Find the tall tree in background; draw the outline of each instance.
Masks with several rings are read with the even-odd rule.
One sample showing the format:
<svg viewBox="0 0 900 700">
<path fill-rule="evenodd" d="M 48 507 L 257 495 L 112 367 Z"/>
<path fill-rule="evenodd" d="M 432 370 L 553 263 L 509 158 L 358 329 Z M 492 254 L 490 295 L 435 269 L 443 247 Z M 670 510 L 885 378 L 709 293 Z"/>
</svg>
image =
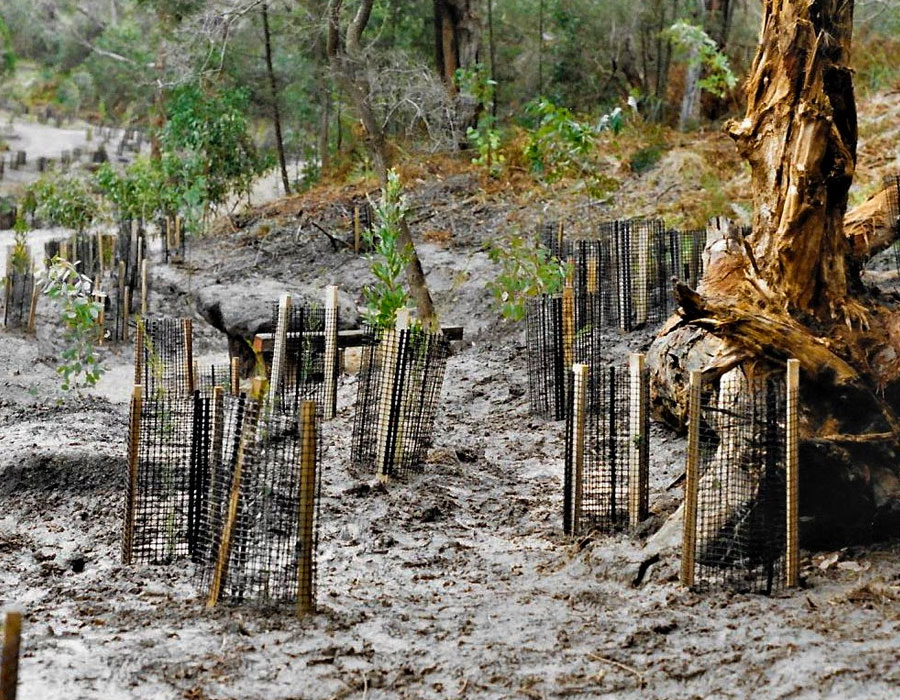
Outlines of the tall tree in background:
<svg viewBox="0 0 900 700">
<path fill-rule="evenodd" d="M 327 53 L 334 73 L 346 94 L 350 96 L 366 132 L 366 141 L 376 174 L 383 190 L 387 187 L 390 162 L 387 141 L 383 124 L 379 119 L 371 100 L 372 89 L 366 70 L 366 58 L 362 43 L 362 36 L 370 20 L 374 0 L 360 0 L 343 33 L 341 29 L 341 14 L 344 0 L 329 0 L 328 9 Z M 405 219 L 401 224 L 399 240 L 409 257 L 406 273 L 411 295 L 416 303 L 418 318 L 426 328 L 437 328 L 437 319 L 433 302 L 421 263 Z"/>
<path fill-rule="evenodd" d="M 471 0 L 434 0 L 435 57 L 437 69 L 447 87 L 455 90 L 455 77 L 457 69 L 471 67 L 478 63 L 481 45 L 481 32 L 480 23 L 474 8 L 475 2 Z"/>
<path fill-rule="evenodd" d="M 290 194 L 290 186 L 287 169 L 282 130 L 278 85 L 273 66 L 271 42 L 271 37 L 268 14 L 268 3 L 262 2 L 261 10 L 264 38 L 266 67 L 269 82 L 272 105 L 272 113 L 275 131 L 276 147 L 285 194 Z"/>
<path fill-rule="evenodd" d="M 765 0 L 760 46 L 746 86 L 748 104 L 745 118 L 730 123 L 727 129 L 751 167 L 754 202 L 753 232 L 746 238 L 736 229 L 706 247 L 707 269 L 697 291 L 676 284 L 680 310 L 655 341 L 650 353 L 654 411 L 674 424 L 683 421 L 687 371 L 700 370 L 713 377 L 750 362 L 756 373 L 783 367 L 784 359 L 795 356 L 802 366 L 801 511 L 811 525 L 802 536 L 847 538 L 882 534 L 900 521 L 900 459 L 900 336 L 893 329 L 900 327 L 900 310 L 871 295 L 859 282 L 858 271 L 866 259 L 897 234 L 896 226 L 875 201 L 846 216 L 848 193 L 856 167 L 857 123 L 850 56 L 854 4 L 852 0 Z"/>
</svg>

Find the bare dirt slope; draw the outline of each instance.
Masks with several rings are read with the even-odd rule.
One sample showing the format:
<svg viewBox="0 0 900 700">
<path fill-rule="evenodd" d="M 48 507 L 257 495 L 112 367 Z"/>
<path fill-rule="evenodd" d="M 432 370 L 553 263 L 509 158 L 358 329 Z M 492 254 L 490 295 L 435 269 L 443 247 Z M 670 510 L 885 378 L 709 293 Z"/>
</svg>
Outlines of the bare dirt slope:
<svg viewBox="0 0 900 700">
<path fill-rule="evenodd" d="M 20 697 L 24 700 L 89 698 L 302 699 L 335 698 L 897 698 L 900 680 L 896 649 L 900 631 L 900 543 L 804 555 L 804 588 L 778 597 L 685 591 L 677 584 L 677 551 L 668 551 L 636 582 L 644 540 L 678 504 L 680 492 L 666 487 L 682 472 L 684 441 L 655 426 L 651 436 L 651 508 L 654 514 L 639 537 L 596 537 L 574 542 L 562 536 L 563 426 L 529 417 L 522 329 L 498 321 L 483 285 L 494 273 L 483 243 L 514 226 L 530 232 L 542 216 L 542 204 L 522 195 L 491 199 L 475 196 L 477 177 L 460 173 L 420 184 L 413 203 L 428 216 L 414 226 L 445 323 L 464 324 L 468 336 L 450 360 L 432 448 L 421 476 L 383 488 L 348 464 L 356 378 L 342 377 L 338 418 L 325 425 L 317 614 L 300 621 L 282 611 L 224 607 L 208 612 L 197 594 L 193 565 L 125 567 L 118 562 L 124 479 L 129 348 L 104 349 L 111 379 L 99 395 L 59 398 L 53 368 L 62 343 L 50 308 L 41 307 L 37 341 L 12 332 L 0 335 L 0 607 L 19 605 L 26 614 Z M 335 251 L 315 226 L 298 229 L 297 202 L 292 214 L 283 203 L 240 231 L 192 244 L 187 265 L 154 270 L 153 312 L 194 315 L 201 352 L 224 352 L 224 337 L 202 322 L 195 299 L 213 285 L 244 285 L 248 294 L 266 284 L 314 294 L 335 281 L 357 302 L 367 264 L 345 249 Z M 334 210 L 315 219 L 332 234 L 347 237 L 349 222 Z M 612 356 L 648 346 L 650 331 L 620 338 Z M 609 215 L 632 214 L 625 206 Z"/>
</svg>

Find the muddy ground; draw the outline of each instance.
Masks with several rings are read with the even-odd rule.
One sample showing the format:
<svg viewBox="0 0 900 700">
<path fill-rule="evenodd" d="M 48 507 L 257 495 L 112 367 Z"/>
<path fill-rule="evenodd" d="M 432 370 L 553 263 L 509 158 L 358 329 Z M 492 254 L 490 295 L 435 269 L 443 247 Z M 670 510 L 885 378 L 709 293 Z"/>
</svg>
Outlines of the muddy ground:
<svg viewBox="0 0 900 700">
<path fill-rule="evenodd" d="M 54 310 L 44 304 L 39 311 L 37 339 L 0 331 L 0 608 L 20 607 L 26 615 L 19 698 L 26 700 L 101 698 L 285 699 L 292 698 L 896 698 L 900 689 L 900 543 L 803 554 L 803 588 L 771 597 L 725 592 L 695 593 L 678 586 L 678 551 L 667 548 L 637 583 L 646 540 L 678 505 L 681 490 L 667 488 L 683 469 L 684 441 L 658 425 L 651 430 L 651 516 L 637 536 L 598 536 L 572 541 L 562 535 L 563 425 L 529 417 L 523 330 L 497 319 L 484 284 L 496 273 L 484 250 L 485 242 L 510 229 L 532 230 L 543 213 L 540 202 L 494 205 L 465 196 L 479 187 L 471 175 L 460 174 L 418 188 L 415 205 L 436 212 L 413 226 L 444 323 L 465 325 L 466 338 L 449 361 L 432 448 L 420 476 L 384 487 L 348 465 L 356 377 L 341 377 L 338 416 L 322 428 L 325 446 L 318 560 L 318 613 L 300 621 L 288 612 L 226 606 L 207 612 L 199 596 L 193 564 L 127 567 L 119 564 L 131 348 L 107 347 L 102 351 L 108 372 L 100 388 L 76 397 L 60 393 L 54 367 L 62 346 Z M 357 303 L 368 264 L 292 214 L 284 214 L 190 246 L 185 265 L 153 267 L 152 312 L 194 316 L 200 355 L 224 356 L 226 338 L 204 321 L 196 300 L 213 288 L 223 295 L 277 288 L 318 296 L 326 283 L 337 283 Z M 348 238 L 349 222 L 336 210 L 317 219 L 333 236 Z M 612 356 L 647 347 L 651 330 L 619 338 Z"/>
</svg>

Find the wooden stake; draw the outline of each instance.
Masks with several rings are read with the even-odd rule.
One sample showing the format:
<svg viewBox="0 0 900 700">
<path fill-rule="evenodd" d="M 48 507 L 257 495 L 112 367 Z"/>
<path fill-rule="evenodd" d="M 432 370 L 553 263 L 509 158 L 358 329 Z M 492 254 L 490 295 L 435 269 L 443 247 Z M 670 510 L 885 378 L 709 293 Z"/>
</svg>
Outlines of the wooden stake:
<svg viewBox="0 0 900 700">
<path fill-rule="evenodd" d="M 645 370 L 645 354 L 633 353 L 629 359 L 630 378 L 629 417 L 629 459 L 628 504 L 629 526 L 635 529 L 648 514 L 648 496 L 649 448 L 647 430 L 647 406 L 645 401 L 647 376 Z"/>
<path fill-rule="evenodd" d="M 592 257 L 587 260 L 587 281 L 586 279 L 588 293 L 598 293 L 598 262 L 596 258 Z"/>
<path fill-rule="evenodd" d="M 22 614 L 17 611 L 11 611 L 6 613 L 3 629 L 4 633 L 2 653 L 2 666 L 0 666 L 0 700 L 16 700 L 18 683 L 18 673 L 21 642 Z"/>
<path fill-rule="evenodd" d="M 799 583 L 799 471 L 798 438 L 799 384 L 799 359 L 789 359 L 787 363 L 786 392 L 786 517 L 786 548 L 785 583 L 787 587 L 796 587 Z"/>
<path fill-rule="evenodd" d="M 243 467 L 248 453 L 256 438 L 256 431 L 259 414 L 259 407 L 257 403 L 252 401 L 247 403 L 240 445 L 232 479 L 232 486 L 215 569 L 206 606 L 211 609 L 218 603 L 223 585 L 226 579 L 228 562 L 238 514 L 242 473 Z"/>
<path fill-rule="evenodd" d="M 398 363 L 400 359 L 399 347 L 402 339 L 401 331 L 405 330 L 408 323 L 408 312 L 397 313 L 397 328 L 385 331 L 379 349 L 382 355 L 381 368 L 381 395 L 379 399 L 377 428 L 376 457 L 377 478 L 382 482 L 387 482 L 395 454 L 389 447 L 390 435 L 399 433 L 399 412 L 394 397 L 402 392 L 402 387 L 396 388 Z"/>
<path fill-rule="evenodd" d="M 563 291 L 562 298 L 562 326 L 563 354 L 564 366 L 567 368 L 571 367 L 574 361 L 575 316 L 574 289 L 570 286 L 566 286 Z"/>
<path fill-rule="evenodd" d="M 35 320 L 37 304 L 41 293 L 40 287 L 37 283 L 33 283 L 33 288 L 31 297 L 27 327 L 27 333 L 31 334 L 35 334 Z"/>
<path fill-rule="evenodd" d="M 120 318 L 124 327 L 126 323 L 127 316 L 125 304 L 125 292 L 127 288 L 125 281 L 125 262 L 120 260 L 117 267 L 118 285 L 118 298 L 119 310 L 121 313 Z M 122 335 L 122 339 L 125 340 L 125 331 L 123 330 Z"/>
<path fill-rule="evenodd" d="M 639 223 L 637 227 L 637 272 L 636 279 L 632 279 L 632 287 L 634 291 L 636 323 L 641 326 L 647 322 L 649 311 L 649 297 L 648 283 L 650 279 L 650 231 L 648 223 Z"/>
<path fill-rule="evenodd" d="M 570 531 L 566 534 L 577 535 L 581 532 L 581 517 L 583 497 L 583 478 L 586 416 L 586 392 L 590 369 L 586 364 L 574 364 L 572 370 L 574 375 L 573 390 L 573 424 L 572 445 L 573 461 L 570 472 L 572 481 L 570 508 L 571 516 Z"/>
<path fill-rule="evenodd" d="M 125 287 L 123 295 L 122 310 L 122 341 L 127 342 L 129 335 L 130 307 L 131 305 L 130 291 L 129 287 Z"/>
<path fill-rule="evenodd" d="M 142 384 L 143 372 L 143 347 L 144 325 L 143 319 L 139 319 L 136 327 L 135 344 L 134 373 L 134 384 L 138 385 Z"/>
<path fill-rule="evenodd" d="M 129 434 L 129 450 L 128 454 L 129 466 L 129 472 L 128 491 L 126 495 L 125 521 L 123 529 L 123 563 L 132 564 L 134 539 L 134 527 L 137 509 L 138 491 L 139 454 L 140 438 L 142 399 L 142 388 L 141 384 L 135 384 L 133 388 L 130 417 Z"/>
<path fill-rule="evenodd" d="M 148 311 L 148 261 L 144 258 L 141 262 L 141 309 L 140 313 L 142 318 L 146 318 Z"/>
<path fill-rule="evenodd" d="M 685 488 L 684 486 L 684 508 L 683 541 L 681 569 L 681 583 L 689 588 L 694 585 L 694 575 L 696 548 L 697 508 L 699 477 L 699 456 L 702 372 L 698 371 L 690 371 L 688 443 Z"/>
<path fill-rule="evenodd" d="M 98 324 L 98 344 L 103 346 L 105 331 L 105 308 L 106 294 L 101 292 L 93 292 L 94 299 L 99 305 L 99 310 L 97 322 Z"/>
<path fill-rule="evenodd" d="M 174 224 L 175 246 L 176 250 L 180 253 L 182 245 L 182 219 L 180 215 L 176 215 Z"/>
<path fill-rule="evenodd" d="M 100 231 L 97 234 L 98 266 L 100 276 L 102 276 L 104 271 L 103 242 L 103 235 Z"/>
<path fill-rule="evenodd" d="M 337 360 L 338 346 L 338 286 L 327 286 L 325 296 L 325 322 L 324 335 L 325 347 L 324 360 L 325 386 L 323 420 L 329 420 L 335 417 L 336 411 L 336 401 L 338 374 L 338 364 Z"/>
<path fill-rule="evenodd" d="M 557 231 L 557 245 L 558 255 L 562 255 L 563 250 L 564 232 L 564 223 L 562 220 L 558 222 Z"/>
<path fill-rule="evenodd" d="M 297 613 L 301 616 L 314 610 L 313 572 L 314 568 L 314 521 L 316 490 L 317 452 L 316 407 L 315 401 L 305 401 L 301 408 L 301 451 L 298 532 L 300 547 L 300 559 L 298 569 L 299 578 L 298 582 Z"/>
<path fill-rule="evenodd" d="M 231 394 L 234 396 L 239 396 L 240 392 L 240 357 L 231 357 Z"/>
<path fill-rule="evenodd" d="M 275 331 L 275 341 L 272 366 L 270 374 L 268 399 L 269 407 L 274 410 L 277 404 L 285 367 L 285 360 L 289 319 L 292 305 L 292 298 L 290 294 L 283 294 L 279 301 L 277 323 Z"/>
<path fill-rule="evenodd" d="M 183 320 L 183 324 L 185 353 L 185 366 L 184 368 L 186 387 L 189 394 L 193 393 L 195 384 L 193 370 L 194 370 L 192 340 L 192 320 L 187 318 Z"/>
<path fill-rule="evenodd" d="M 358 254 L 361 249 L 361 230 L 360 211 L 359 206 L 354 206 L 354 251 Z"/>
</svg>

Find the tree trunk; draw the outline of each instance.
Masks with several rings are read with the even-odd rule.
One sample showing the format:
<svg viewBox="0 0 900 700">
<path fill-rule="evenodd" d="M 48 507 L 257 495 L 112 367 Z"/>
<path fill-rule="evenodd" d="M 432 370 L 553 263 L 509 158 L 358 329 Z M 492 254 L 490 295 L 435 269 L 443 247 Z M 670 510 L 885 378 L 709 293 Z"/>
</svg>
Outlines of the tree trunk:
<svg viewBox="0 0 900 700">
<path fill-rule="evenodd" d="M 700 97 L 700 82 L 702 70 L 699 52 L 699 47 L 692 47 L 689 57 L 685 80 L 685 84 L 679 118 L 679 130 L 684 131 L 698 124 L 700 119 L 700 108 L 701 104 Z M 702 27 L 705 23 L 706 15 L 706 0 L 699 0 L 696 20 Z"/>
<path fill-rule="evenodd" d="M 276 147 L 285 195 L 290 194 L 290 186 L 284 149 L 277 83 L 274 71 L 272 57 L 270 28 L 269 28 L 267 3 L 263 3 L 261 9 L 264 33 L 265 57 L 271 95 L 276 142 Z"/>
<path fill-rule="evenodd" d="M 456 90 L 456 69 L 471 67 L 478 63 L 480 50 L 480 27 L 472 0 L 434 0 L 433 5 L 434 9 L 435 51 L 436 68 L 446 86 L 450 89 Z"/>
<path fill-rule="evenodd" d="M 339 23 L 342 0 L 330 0 L 328 14 L 328 30 L 327 51 L 334 73 L 355 106 L 367 134 L 367 146 L 373 161 L 373 167 L 382 188 L 386 188 L 390 164 L 385 131 L 375 112 L 370 99 L 371 87 L 364 71 L 364 56 L 359 43 L 371 13 L 374 0 L 361 0 L 359 7 L 346 32 L 346 38 L 342 45 L 340 40 Z M 439 330 L 438 320 L 431 295 L 417 251 L 408 226 L 404 220 L 401 228 L 399 240 L 410 256 L 406 271 L 410 293 L 416 303 L 418 319 L 426 329 Z"/>
<path fill-rule="evenodd" d="M 805 543 L 814 545 L 883 534 L 900 522 L 900 421 L 895 410 L 900 402 L 900 312 L 867 294 L 856 274 L 867 257 L 887 245 L 896 233 L 876 200 L 847 215 L 847 196 L 856 165 L 856 110 L 849 62 L 853 12 L 853 0 L 766 0 L 759 50 L 746 85 L 748 104 L 745 118 L 726 127 L 751 167 L 754 202 L 754 230 L 746 239 L 735 226 L 710 237 L 704 256 L 707 270 L 696 292 L 678 283 L 675 290 L 680 309 L 655 340 L 650 352 L 652 406 L 657 416 L 675 426 L 684 425 L 687 372 L 698 369 L 718 377 L 743 362 L 780 372 L 786 358 L 795 357 L 801 362 L 801 513 Z"/>
</svg>

